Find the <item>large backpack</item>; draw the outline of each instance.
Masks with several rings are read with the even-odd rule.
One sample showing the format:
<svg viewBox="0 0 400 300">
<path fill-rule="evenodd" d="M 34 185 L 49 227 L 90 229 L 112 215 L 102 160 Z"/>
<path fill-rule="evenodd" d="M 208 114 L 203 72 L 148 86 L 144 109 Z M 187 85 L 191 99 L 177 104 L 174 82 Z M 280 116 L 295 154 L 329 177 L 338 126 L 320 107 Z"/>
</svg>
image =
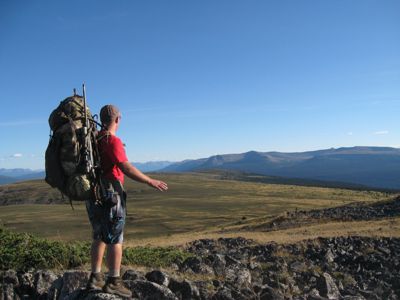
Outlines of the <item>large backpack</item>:
<svg viewBox="0 0 400 300">
<path fill-rule="evenodd" d="M 59 105 L 51 114 L 49 118 L 49 123 L 51 131 L 49 144 L 46 151 L 45 158 L 46 182 L 53 187 L 58 189 L 71 200 L 95 200 L 99 199 L 100 163 L 96 140 L 97 132 L 97 124 L 86 105 L 85 97 L 77 95 L 74 90 L 74 95 L 63 100 Z"/>
</svg>

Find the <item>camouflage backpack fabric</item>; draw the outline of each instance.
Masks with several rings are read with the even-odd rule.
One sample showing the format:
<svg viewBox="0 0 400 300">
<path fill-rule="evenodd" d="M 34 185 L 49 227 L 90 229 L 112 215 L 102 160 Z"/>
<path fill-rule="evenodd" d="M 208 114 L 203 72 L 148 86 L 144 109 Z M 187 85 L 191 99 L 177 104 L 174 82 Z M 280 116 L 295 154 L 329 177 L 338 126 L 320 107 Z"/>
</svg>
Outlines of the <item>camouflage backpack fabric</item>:
<svg viewBox="0 0 400 300">
<path fill-rule="evenodd" d="M 59 105 L 51 114 L 49 118 L 49 124 L 52 132 L 45 156 L 46 182 L 53 187 L 58 189 L 71 200 L 81 200 L 96 199 L 97 179 L 96 169 L 100 166 L 96 140 L 97 132 L 96 124 L 90 112 L 89 108 L 84 109 L 84 98 L 78 95 L 74 95 L 63 100 Z"/>
</svg>

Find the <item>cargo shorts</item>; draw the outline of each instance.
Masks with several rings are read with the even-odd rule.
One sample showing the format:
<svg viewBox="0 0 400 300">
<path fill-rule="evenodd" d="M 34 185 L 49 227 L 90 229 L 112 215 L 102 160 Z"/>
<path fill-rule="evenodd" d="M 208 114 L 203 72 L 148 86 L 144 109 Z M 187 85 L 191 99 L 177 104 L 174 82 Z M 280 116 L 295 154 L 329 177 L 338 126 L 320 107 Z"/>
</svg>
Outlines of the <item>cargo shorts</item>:
<svg viewBox="0 0 400 300">
<path fill-rule="evenodd" d="M 113 195 L 110 194 L 109 197 L 100 204 L 96 204 L 95 201 L 89 200 L 86 201 L 86 207 L 89 219 L 92 227 L 94 240 L 100 240 L 107 244 L 117 244 L 123 242 L 123 232 L 125 224 L 126 214 L 126 194 L 121 185 L 121 189 L 117 188 L 113 189 L 113 191 L 108 190 L 109 193 L 113 193 Z"/>
</svg>

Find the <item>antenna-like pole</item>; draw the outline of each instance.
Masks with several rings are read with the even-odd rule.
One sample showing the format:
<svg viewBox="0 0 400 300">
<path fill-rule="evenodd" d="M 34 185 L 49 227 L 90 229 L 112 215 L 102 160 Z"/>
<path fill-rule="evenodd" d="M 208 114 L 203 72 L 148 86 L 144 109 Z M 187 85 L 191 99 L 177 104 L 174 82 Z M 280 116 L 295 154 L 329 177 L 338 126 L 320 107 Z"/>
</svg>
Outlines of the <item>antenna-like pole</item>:
<svg viewBox="0 0 400 300">
<path fill-rule="evenodd" d="M 84 127 L 87 127 L 87 118 L 86 103 L 86 98 L 85 83 L 83 83 L 82 86 L 83 93 L 84 109 Z"/>
</svg>

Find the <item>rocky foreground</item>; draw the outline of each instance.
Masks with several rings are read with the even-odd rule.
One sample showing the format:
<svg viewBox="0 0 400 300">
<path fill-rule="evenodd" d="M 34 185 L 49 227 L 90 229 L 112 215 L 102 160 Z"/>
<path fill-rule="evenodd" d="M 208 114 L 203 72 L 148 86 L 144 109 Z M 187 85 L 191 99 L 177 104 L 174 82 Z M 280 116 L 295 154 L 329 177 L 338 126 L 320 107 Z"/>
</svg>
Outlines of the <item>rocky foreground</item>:
<svg viewBox="0 0 400 300">
<path fill-rule="evenodd" d="M 173 265 L 175 270 L 165 271 L 156 270 L 144 273 L 131 269 L 125 272 L 123 276 L 125 283 L 133 292 L 135 299 L 352 299 L 400 299 L 400 239 L 396 238 L 339 237 L 341 238 L 322 238 L 289 245 L 279 245 L 275 243 L 260 245 L 244 238 L 209 240 L 199 240 L 191 243 L 187 250 L 195 255 L 180 264 Z M 0 273 L 1 291 L 2 299 L 121 299 L 115 296 L 98 292 L 87 293 L 84 289 L 89 273 L 81 270 L 66 271 L 59 273 L 47 270 L 27 272 L 17 272 L 10 270 Z"/>
</svg>

